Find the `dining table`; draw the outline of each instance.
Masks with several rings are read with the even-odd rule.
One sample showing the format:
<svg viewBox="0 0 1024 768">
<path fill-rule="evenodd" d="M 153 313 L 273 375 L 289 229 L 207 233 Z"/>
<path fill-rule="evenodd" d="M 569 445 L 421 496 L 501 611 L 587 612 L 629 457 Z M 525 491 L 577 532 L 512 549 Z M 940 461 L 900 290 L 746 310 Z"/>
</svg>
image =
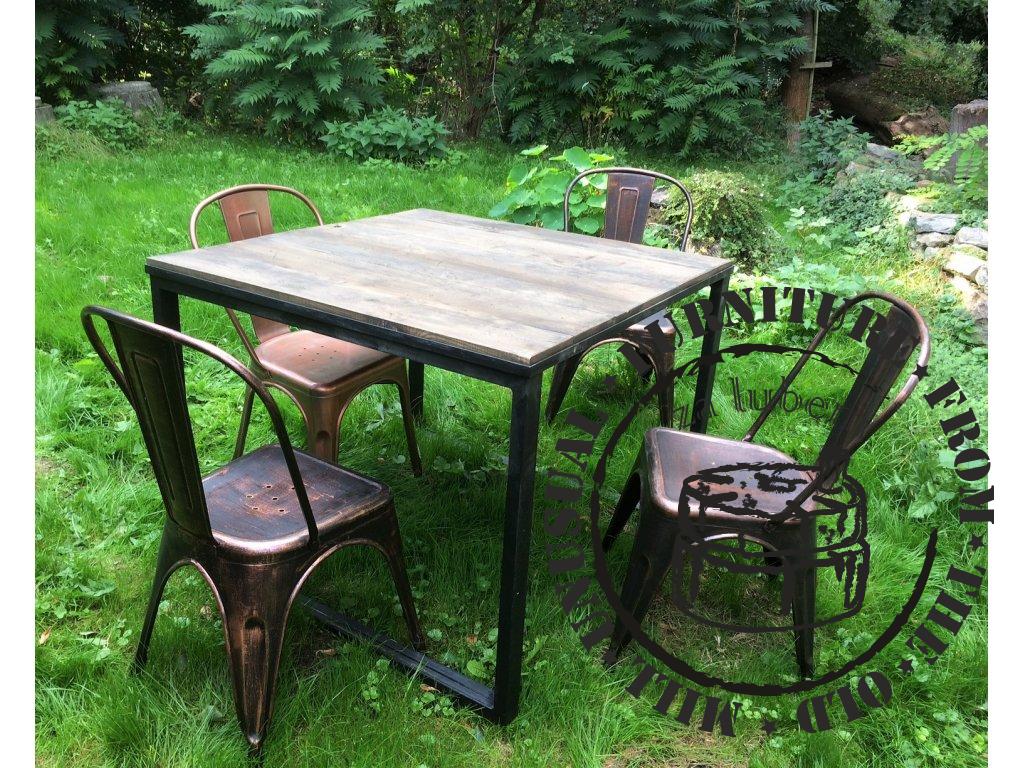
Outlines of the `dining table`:
<svg viewBox="0 0 1024 768">
<path fill-rule="evenodd" d="M 495 722 L 508 723 L 517 715 L 520 699 L 542 378 L 544 371 L 705 288 L 710 288 L 708 312 L 721 318 L 733 262 L 717 257 L 428 209 L 417 209 L 293 230 L 147 259 L 154 322 L 180 330 L 180 297 L 190 297 L 407 358 L 415 412 L 423 418 L 424 365 L 479 379 L 512 391 L 508 454 L 493 688 L 321 602 L 305 597 L 301 600 L 314 617 L 339 634 L 369 642 L 396 665 L 477 708 Z M 710 322 L 703 337 L 694 403 L 710 404 L 722 323 Z M 709 407 L 695 407 L 691 430 L 705 431 Z"/>
</svg>

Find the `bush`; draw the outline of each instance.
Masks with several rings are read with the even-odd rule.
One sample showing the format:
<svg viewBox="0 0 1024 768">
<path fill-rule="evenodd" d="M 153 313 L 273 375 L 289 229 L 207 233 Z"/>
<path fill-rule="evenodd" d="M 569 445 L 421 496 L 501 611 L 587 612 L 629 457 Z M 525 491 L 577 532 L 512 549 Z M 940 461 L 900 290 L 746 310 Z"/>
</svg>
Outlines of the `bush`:
<svg viewBox="0 0 1024 768">
<path fill-rule="evenodd" d="M 906 36 L 896 67 L 881 67 L 871 78 L 872 84 L 895 95 L 912 110 L 931 104 L 943 109 L 978 97 L 982 74 L 981 57 L 983 46 L 979 42 L 951 43 L 936 37 Z"/>
<path fill-rule="evenodd" d="M 870 137 L 858 130 L 851 119 L 833 119 L 830 110 L 823 111 L 804 120 L 800 125 L 800 138 L 796 148 L 802 174 L 810 174 L 814 181 L 830 183 L 834 180 L 837 172 L 863 153 Z"/>
<path fill-rule="evenodd" d="M 82 101 L 72 101 L 55 109 L 58 123 L 66 129 L 90 134 L 109 148 L 124 149 L 140 145 L 145 138 L 142 129 L 129 108 L 123 102 L 116 100 L 91 102 Z"/>
<path fill-rule="evenodd" d="M 928 137 L 905 137 L 896 148 L 905 154 L 910 155 L 926 150 L 933 150 L 924 162 L 925 169 L 935 173 L 948 174 L 947 170 L 955 157 L 956 163 L 951 185 L 940 185 L 951 189 L 940 189 L 940 195 L 960 207 L 975 209 L 987 209 L 988 187 L 988 150 L 987 146 L 988 128 L 985 124 L 973 127 L 962 133 Z"/>
<path fill-rule="evenodd" d="M 613 155 L 572 146 L 557 156 L 541 159 L 549 146 L 543 144 L 520 151 L 520 155 L 529 159 L 515 163 L 507 176 L 506 196 L 491 209 L 488 215 L 494 218 L 503 218 L 521 224 L 542 226 L 546 228 L 560 230 L 564 227 L 564 194 L 568 185 L 579 172 L 608 164 L 614 159 Z M 582 178 L 569 198 L 572 230 L 588 234 L 596 234 L 603 227 L 603 212 L 606 200 L 607 176 L 602 174 Z"/>
<path fill-rule="evenodd" d="M 716 171 L 707 171 L 696 174 L 686 182 L 694 202 L 694 215 L 691 241 L 694 247 L 706 249 L 714 243 L 719 246 L 724 257 L 733 259 L 746 268 L 763 267 L 782 251 L 782 239 L 769 222 L 765 194 L 741 175 Z M 670 200 L 664 219 L 681 233 L 685 225 L 687 206 L 681 196 L 675 195 Z"/>
<path fill-rule="evenodd" d="M 850 232 L 857 232 L 885 224 L 892 216 L 893 206 L 886 195 L 891 192 L 904 192 L 913 184 L 913 180 L 904 174 L 886 169 L 876 169 L 855 174 L 838 182 L 821 201 L 820 212 L 832 219 L 836 226 L 846 229 Z"/>
<path fill-rule="evenodd" d="M 355 122 L 325 123 L 326 133 L 320 137 L 330 151 L 361 161 L 371 158 L 393 160 L 405 163 L 414 163 L 443 158 L 446 153 L 446 127 L 434 117 L 411 117 L 402 111 L 386 107 Z"/>
<path fill-rule="evenodd" d="M 383 74 L 375 56 L 385 41 L 367 27 L 372 12 L 363 0 L 198 0 L 211 11 L 206 22 L 189 26 L 184 31 L 195 39 L 197 56 L 208 61 L 203 72 L 211 90 L 205 101 L 212 111 L 250 121 L 270 133 L 298 133 L 304 136 L 319 136 L 326 121 L 358 117 L 366 108 L 380 105 Z"/>
<path fill-rule="evenodd" d="M 125 0 L 37 0 L 35 7 L 35 71 L 37 95 L 51 102 L 62 102 L 84 93 L 91 82 L 111 64 L 113 51 L 124 42 L 124 37 L 118 27 L 126 21 L 138 22 L 139 13 L 137 6 Z"/>
<path fill-rule="evenodd" d="M 109 152 L 107 147 L 93 135 L 80 131 L 73 131 L 56 121 L 35 126 L 35 154 L 37 160 L 56 160 L 68 158 L 91 158 L 108 156 Z"/>
</svg>

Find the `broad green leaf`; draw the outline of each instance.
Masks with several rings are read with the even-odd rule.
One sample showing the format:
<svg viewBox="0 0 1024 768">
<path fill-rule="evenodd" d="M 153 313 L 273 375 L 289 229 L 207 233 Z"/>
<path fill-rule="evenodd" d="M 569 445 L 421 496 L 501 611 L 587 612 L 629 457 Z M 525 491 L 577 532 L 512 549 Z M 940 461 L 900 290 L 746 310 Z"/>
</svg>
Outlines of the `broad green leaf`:
<svg viewBox="0 0 1024 768">
<path fill-rule="evenodd" d="M 474 677 L 483 679 L 486 675 L 486 671 L 485 668 L 481 662 L 475 659 L 471 659 L 466 664 L 466 669 L 468 673 Z"/>
<path fill-rule="evenodd" d="M 591 159 L 590 153 L 580 147 L 576 146 L 568 149 L 563 153 L 564 159 L 576 168 L 577 171 L 583 171 L 595 167 Z"/>
<path fill-rule="evenodd" d="M 549 146 L 545 144 L 541 144 L 521 151 L 520 154 L 526 156 L 531 157 L 538 156 L 544 152 Z"/>
<path fill-rule="evenodd" d="M 540 218 L 542 227 L 555 230 L 562 230 L 564 225 L 564 220 L 563 213 L 560 209 L 548 208 L 543 211 Z"/>
<path fill-rule="evenodd" d="M 523 163 L 515 163 L 509 173 L 507 179 L 507 183 L 512 186 L 519 186 L 529 179 L 532 178 L 536 171 L 536 168 L 532 168 Z"/>
<path fill-rule="evenodd" d="M 585 216 L 575 220 L 574 225 L 578 230 L 587 234 L 596 234 L 601 226 L 601 222 L 599 218 L 592 216 Z"/>
</svg>

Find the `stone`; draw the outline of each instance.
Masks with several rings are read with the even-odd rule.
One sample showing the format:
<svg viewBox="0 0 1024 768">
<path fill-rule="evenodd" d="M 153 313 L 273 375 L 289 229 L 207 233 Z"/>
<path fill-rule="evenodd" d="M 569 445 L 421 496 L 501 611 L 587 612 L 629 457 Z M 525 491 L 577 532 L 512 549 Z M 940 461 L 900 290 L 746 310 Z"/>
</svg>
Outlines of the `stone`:
<svg viewBox="0 0 1024 768">
<path fill-rule="evenodd" d="M 944 249 L 938 247 L 931 246 L 924 248 L 923 254 L 923 258 L 927 260 L 936 260 L 944 256 Z"/>
<path fill-rule="evenodd" d="M 977 227 L 963 227 L 956 233 L 955 242 L 958 244 L 965 244 L 988 250 L 988 230 Z"/>
<path fill-rule="evenodd" d="M 951 283 L 958 292 L 965 307 L 975 322 L 982 336 L 983 340 L 987 341 L 988 316 L 988 307 L 987 296 L 969 281 L 959 275 L 951 279 Z"/>
<path fill-rule="evenodd" d="M 988 266 L 985 264 L 977 270 L 972 280 L 978 285 L 987 291 L 988 283 Z"/>
<path fill-rule="evenodd" d="M 938 111 L 934 106 L 929 106 L 924 111 L 904 114 L 885 126 L 893 137 L 904 136 L 934 136 L 949 133 L 949 123 Z"/>
<path fill-rule="evenodd" d="M 854 161 L 851 161 L 841 173 L 847 177 L 851 176 L 871 170 L 871 167 L 865 164 Z"/>
<path fill-rule="evenodd" d="M 35 124 L 42 124 L 54 121 L 54 112 L 52 106 L 47 104 L 43 104 L 40 97 L 35 97 Z"/>
<path fill-rule="evenodd" d="M 882 160 L 895 162 L 902 159 L 903 155 L 895 150 L 882 145 L 869 142 L 866 146 L 865 151 L 870 156 Z"/>
<path fill-rule="evenodd" d="M 650 207 L 661 208 L 666 206 L 670 197 L 671 193 L 669 189 L 664 187 L 658 187 L 653 190 L 651 196 L 650 203 Z"/>
<path fill-rule="evenodd" d="M 916 241 L 920 246 L 927 247 L 942 247 L 950 244 L 954 238 L 951 235 L 938 232 L 929 232 L 917 236 Z"/>
<path fill-rule="evenodd" d="M 98 98 L 105 100 L 114 99 L 124 102 L 134 113 L 147 108 L 157 112 L 163 111 L 163 103 L 158 90 L 148 81 L 128 81 L 102 84 L 97 89 Z"/>
<path fill-rule="evenodd" d="M 932 232 L 937 232 L 945 234 L 952 234 L 956 228 L 959 221 L 959 216 L 955 214 L 939 213 L 926 213 L 917 211 L 912 219 L 912 223 L 916 232 L 920 234 Z"/>
<path fill-rule="evenodd" d="M 960 253 L 966 256 L 970 256 L 986 262 L 988 254 L 985 250 L 972 245 L 964 244 L 954 244 L 952 247 L 954 252 Z"/>
<path fill-rule="evenodd" d="M 943 270 L 954 275 L 960 275 L 968 279 L 973 280 L 978 270 L 985 266 L 985 262 L 977 257 L 955 250 L 943 266 Z"/>
</svg>

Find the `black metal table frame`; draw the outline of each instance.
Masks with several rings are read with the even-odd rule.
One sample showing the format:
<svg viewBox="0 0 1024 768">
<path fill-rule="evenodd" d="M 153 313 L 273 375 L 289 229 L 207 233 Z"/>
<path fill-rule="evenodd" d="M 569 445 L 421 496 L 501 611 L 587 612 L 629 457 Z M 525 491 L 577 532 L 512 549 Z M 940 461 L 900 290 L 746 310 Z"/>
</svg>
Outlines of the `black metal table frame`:
<svg viewBox="0 0 1024 768">
<path fill-rule="evenodd" d="M 732 265 L 708 275 L 706 280 L 679 289 L 653 306 L 644 307 L 531 367 L 465 350 L 454 349 L 444 343 L 322 312 L 293 302 L 267 297 L 226 285 L 212 286 L 208 282 L 149 265 L 154 322 L 180 331 L 179 296 L 184 296 L 239 310 L 407 358 L 415 410 L 422 415 L 425 364 L 504 386 L 512 391 L 512 404 L 498 614 L 495 681 L 493 689 L 310 598 L 299 598 L 316 619 L 338 634 L 368 642 L 397 666 L 462 699 L 496 723 L 509 723 L 518 713 L 524 638 L 524 630 L 542 377 L 546 369 L 666 307 L 710 286 L 711 313 L 721 318 Z M 698 371 L 694 403 L 710 403 L 716 367 L 713 361 Z M 701 342 L 704 359 L 718 351 L 720 326 L 710 325 Z M 710 408 L 695 408 L 693 430 L 705 431 Z"/>
</svg>

